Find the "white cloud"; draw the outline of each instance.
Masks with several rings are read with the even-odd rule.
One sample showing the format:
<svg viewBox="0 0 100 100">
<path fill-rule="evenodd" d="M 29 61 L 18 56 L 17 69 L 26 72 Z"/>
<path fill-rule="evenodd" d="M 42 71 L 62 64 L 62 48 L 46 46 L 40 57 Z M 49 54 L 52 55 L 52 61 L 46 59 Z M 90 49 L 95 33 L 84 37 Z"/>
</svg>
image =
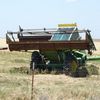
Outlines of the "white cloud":
<svg viewBox="0 0 100 100">
<path fill-rule="evenodd" d="M 70 3 L 79 1 L 77 0 L 66 0 L 66 2 Z"/>
</svg>

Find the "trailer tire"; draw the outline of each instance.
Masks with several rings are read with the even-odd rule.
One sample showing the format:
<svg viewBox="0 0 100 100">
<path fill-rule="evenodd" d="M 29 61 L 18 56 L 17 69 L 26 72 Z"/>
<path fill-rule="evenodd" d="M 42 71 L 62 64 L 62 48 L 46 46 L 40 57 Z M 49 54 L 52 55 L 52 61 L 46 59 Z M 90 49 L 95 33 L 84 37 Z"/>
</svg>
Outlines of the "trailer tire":
<svg viewBox="0 0 100 100">
<path fill-rule="evenodd" d="M 78 71 L 77 74 L 78 72 L 78 77 L 85 77 L 89 75 L 87 70 L 85 66 L 84 68 L 83 66 L 79 68 L 78 67 Z"/>
</svg>

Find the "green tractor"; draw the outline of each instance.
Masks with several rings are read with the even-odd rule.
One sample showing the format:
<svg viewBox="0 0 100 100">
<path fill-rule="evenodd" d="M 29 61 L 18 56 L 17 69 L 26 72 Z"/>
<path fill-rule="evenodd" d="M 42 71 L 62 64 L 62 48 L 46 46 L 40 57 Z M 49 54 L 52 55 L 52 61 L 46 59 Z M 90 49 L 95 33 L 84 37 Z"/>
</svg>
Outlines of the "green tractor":
<svg viewBox="0 0 100 100">
<path fill-rule="evenodd" d="M 58 51 L 49 51 L 41 52 L 35 51 L 32 53 L 31 62 L 31 70 L 33 66 L 33 62 L 35 66 L 35 69 L 38 69 L 40 73 L 41 72 L 47 70 L 48 72 L 52 72 L 53 70 L 56 74 L 59 73 L 65 73 L 67 75 L 76 76 L 80 76 L 79 73 L 80 75 L 79 71 L 84 70 L 86 70 L 82 73 L 80 73 L 86 75 L 84 76 L 88 75 L 87 71 L 84 66 L 85 66 L 87 59 L 86 54 L 80 52 L 75 50 L 62 50 Z"/>
</svg>

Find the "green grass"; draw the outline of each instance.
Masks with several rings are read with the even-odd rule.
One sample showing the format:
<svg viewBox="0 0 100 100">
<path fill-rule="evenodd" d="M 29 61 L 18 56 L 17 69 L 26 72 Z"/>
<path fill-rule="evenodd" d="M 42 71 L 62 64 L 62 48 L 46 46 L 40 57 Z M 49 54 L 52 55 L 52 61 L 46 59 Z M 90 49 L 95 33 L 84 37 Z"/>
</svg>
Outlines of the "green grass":
<svg viewBox="0 0 100 100">
<path fill-rule="evenodd" d="M 39 75 L 35 75 L 34 88 L 34 100 L 99 100 L 100 98 L 100 75 L 94 75 L 84 78 L 75 78 L 68 76 L 63 75 L 59 75 L 41 74 L 43 75 L 37 74 Z M 28 67 L 29 69 L 31 53 L 21 52 L 15 52 L 1 51 L 0 54 L 0 100 L 30 100 L 31 96 L 31 75 L 30 75 L 26 73 L 21 73 L 22 71 L 20 73 L 21 68 L 27 68 L 23 70 L 26 70 Z M 92 61 L 87 63 L 92 63 L 97 65 L 100 68 L 100 63 L 99 61 Z M 18 72 L 19 71 L 19 73 L 15 71 L 16 68 Z M 100 70 L 99 68 L 99 72 Z M 14 71 L 16 72 L 13 72 Z"/>
</svg>

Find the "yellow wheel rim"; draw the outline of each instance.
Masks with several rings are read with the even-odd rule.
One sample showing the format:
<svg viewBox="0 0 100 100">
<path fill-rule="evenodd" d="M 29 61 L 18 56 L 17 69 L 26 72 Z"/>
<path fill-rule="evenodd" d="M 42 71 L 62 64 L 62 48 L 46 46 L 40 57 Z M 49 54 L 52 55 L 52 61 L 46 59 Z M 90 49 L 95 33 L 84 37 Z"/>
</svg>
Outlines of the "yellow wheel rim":
<svg viewBox="0 0 100 100">
<path fill-rule="evenodd" d="M 71 63 L 71 72 L 76 72 L 76 70 L 78 66 L 78 64 L 73 60 Z"/>
</svg>

